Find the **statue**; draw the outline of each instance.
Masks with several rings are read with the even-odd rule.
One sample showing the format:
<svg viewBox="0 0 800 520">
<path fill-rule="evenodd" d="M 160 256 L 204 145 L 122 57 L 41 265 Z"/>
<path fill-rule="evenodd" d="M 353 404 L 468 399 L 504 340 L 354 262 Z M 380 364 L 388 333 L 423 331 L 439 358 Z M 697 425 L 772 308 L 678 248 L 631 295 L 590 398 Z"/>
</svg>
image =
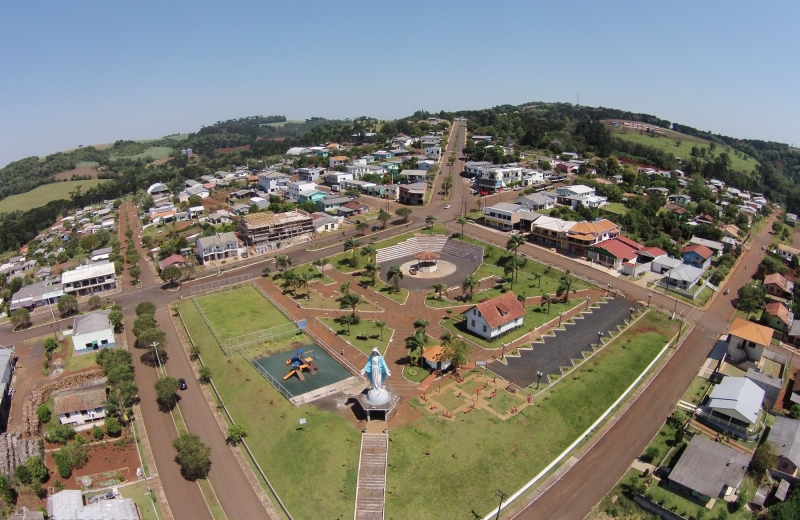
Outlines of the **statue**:
<svg viewBox="0 0 800 520">
<path fill-rule="evenodd" d="M 389 392 L 384 388 L 383 383 L 386 377 L 391 376 L 391 373 L 386 364 L 378 349 L 374 348 L 366 364 L 361 372 L 362 376 L 366 374 L 371 383 L 371 387 L 367 394 L 367 401 L 372 404 L 377 405 L 385 403 L 390 400 Z"/>
</svg>

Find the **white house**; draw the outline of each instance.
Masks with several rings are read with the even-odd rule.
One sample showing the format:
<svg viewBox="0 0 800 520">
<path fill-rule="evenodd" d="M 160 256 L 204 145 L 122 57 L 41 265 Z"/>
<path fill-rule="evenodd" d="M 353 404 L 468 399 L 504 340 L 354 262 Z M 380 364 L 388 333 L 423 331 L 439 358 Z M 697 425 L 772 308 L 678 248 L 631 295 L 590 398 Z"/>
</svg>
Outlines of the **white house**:
<svg viewBox="0 0 800 520">
<path fill-rule="evenodd" d="M 196 243 L 196 252 L 199 259 L 204 263 L 209 260 L 215 260 L 230 257 L 238 257 L 239 242 L 236 236 L 233 232 L 226 232 L 224 233 L 218 233 L 213 236 L 199 238 Z"/>
<path fill-rule="evenodd" d="M 729 328 L 727 341 L 728 345 L 727 352 L 733 358 L 738 361 L 748 359 L 756 361 L 760 360 L 765 347 L 770 345 L 773 335 L 773 329 L 740 318 L 736 318 Z"/>
<path fill-rule="evenodd" d="M 478 303 L 463 313 L 467 329 L 477 335 L 487 339 L 496 337 L 515 328 L 522 326 L 525 313 L 524 307 L 512 292 L 507 292 L 484 302 Z"/>
<path fill-rule="evenodd" d="M 109 319 L 110 310 L 104 311 L 97 311 L 74 317 L 72 340 L 75 349 L 75 353 L 79 354 L 98 350 L 102 348 L 109 348 L 115 346 L 115 341 L 113 327 Z"/>
<path fill-rule="evenodd" d="M 62 274 L 61 282 L 65 293 L 79 296 L 83 296 L 116 288 L 115 271 L 115 267 L 113 263 L 97 263 L 92 265 L 81 266 L 71 271 L 67 271 Z"/>
<path fill-rule="evenodd" d="M 268 194 L 272 194 L 280 191 L 282 186 L 285 186 L 288 181 L 289 176 L 279 172 L 274 171 L 258 174 L 258 184 L 262 191 Z"/>
<path fill-rule="evenodd" d="M 427 146 L 423 149 L 425 154 L 429 159 L 440 160 L 442 154 L 442 150 L 440 146 Z"/>
<path fill-rule="evenodd" d="M 721 383 L 715 386 L 709 397 L 708 407 L 712 415 L 726 417 L 747 425 L 751 425 L 757 422 L 765 391 L 748 378 L 725 376 Z"/>
<path fill-rule="evenodd" d="M 288 197 L 297 200 L 302 192 L 312 191 L 317 189 L 317 186 L 314 182 L 296 181 L 287 183 L 288 189 Z"/>
<path fill-rule="evenodd" d="M 97 384 L 87 387 L 70 388 L 59 392 L 54 399 L 54 410 L 61 424 L 80 425 L 101 420 L 105 417 L 105 407 L 107 403 L 105 379 L 100 379 Z"/>
<path fill-rule="evenodd" d="M 506 231 L 519 227 L 520 217 L 519 213 L 528 209 L 524 206 L 517 204 L 500 202 L 490 207 L 484 207 L 483 212 L 484 223 L 488 226 L 497 228 Z"/>
<path fill-rule="evenodd" d="M 106 500 L 98 500 L 85 505 L 81 490 L 64 490 L 51 495 L 47 499 L 47 516 L 53 520 L 100 519 L 120 519 L 130 520 L 140 519 L 136 504 L 132 498 L 117 498 Z"/>
<path fill-rule="evenodd" d="M 594 196 L 596 193 L 595 189 L 584 185 L 572 185 L 570 186 L 564 186 L 556 188 L 556 194 L 559 198 L 563 197 L 576 196 Z"/>
</svg>

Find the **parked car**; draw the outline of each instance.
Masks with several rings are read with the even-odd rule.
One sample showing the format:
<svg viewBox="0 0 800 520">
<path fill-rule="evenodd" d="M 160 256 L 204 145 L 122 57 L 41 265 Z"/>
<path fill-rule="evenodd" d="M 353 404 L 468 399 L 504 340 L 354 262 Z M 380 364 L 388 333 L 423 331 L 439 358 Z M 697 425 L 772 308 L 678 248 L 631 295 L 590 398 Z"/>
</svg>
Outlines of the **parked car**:
<svg viewBox="0 0 800 520">
<path fill-rule="evenodd" d="M 179 378 L 178 381 L 179 386 L 180 390 L 186 390 L 188 387 L 185 379 L 183 378 Z"/>
<path fill-rule="evenodd" d="M 449 209 L 451 208 L 451 204 L 446 204 L 444 207 L 444 209 Z"/>
</svg>

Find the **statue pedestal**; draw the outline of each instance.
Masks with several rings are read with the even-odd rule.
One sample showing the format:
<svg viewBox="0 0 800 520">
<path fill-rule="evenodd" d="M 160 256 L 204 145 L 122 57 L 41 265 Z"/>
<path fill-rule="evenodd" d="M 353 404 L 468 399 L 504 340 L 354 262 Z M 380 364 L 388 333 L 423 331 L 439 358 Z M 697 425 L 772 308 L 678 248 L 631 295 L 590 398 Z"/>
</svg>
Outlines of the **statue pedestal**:
<svg viewBox="0 0 800 520">
<path fill-rule="evenodd" d="M 395 410 L 400 398 L 390 390 L 384 387 L 380 390 L 370 389 L 358 394 L 357 399 L 366 416 L 367 420 L 370 421 L 374 419 L 388 421 Z"/>
</svg>

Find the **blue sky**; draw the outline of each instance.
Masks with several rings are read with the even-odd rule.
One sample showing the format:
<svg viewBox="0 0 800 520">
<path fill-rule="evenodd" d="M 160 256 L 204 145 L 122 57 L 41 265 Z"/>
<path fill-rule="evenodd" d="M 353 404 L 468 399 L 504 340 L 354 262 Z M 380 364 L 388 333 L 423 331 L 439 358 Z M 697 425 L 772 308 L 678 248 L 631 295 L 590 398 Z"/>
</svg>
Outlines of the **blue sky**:
<svg viewBox="0 0 800 520">
<path fill-rule="evenodd" d="M 579 91 L 581 103 L 650 113 L 669 120 L 728 135 L 800 144 L 800 66 L 797 57 L 796 23 L 800 18 L 800 2 L 773 2 L 767 9 L 754 2 L 595 2 L 412 1 L 402 2 L 207 2 L 158 2 L 142 0 L 135 2 L 2 2 L 0 17 L 0 165 L 31 155 L 43 155 L 72 147 L 124 139 L 141 139 L 192 131 L 219 120 L 258 114 L 283 114 L 295 120 L 315 116 L 338 118 L 368 115 L 380 118 L 404 117 L 419 108 L 432 111 L 480 108 L 542 100 L 574 102 Z"/>
</svg>

